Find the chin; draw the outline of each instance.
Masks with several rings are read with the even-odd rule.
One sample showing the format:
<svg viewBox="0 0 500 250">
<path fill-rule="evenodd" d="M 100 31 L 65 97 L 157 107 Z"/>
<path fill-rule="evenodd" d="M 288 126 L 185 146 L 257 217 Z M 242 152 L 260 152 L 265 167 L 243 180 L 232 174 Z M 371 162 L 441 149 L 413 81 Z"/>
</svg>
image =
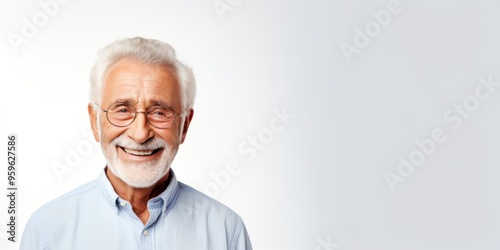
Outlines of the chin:
<svg viewBox="0 0 500 250">
<path fill-rule="evenodd" d="M 129 186 L 136 188 L 148 188 L 153 186 L 162 178 L 167 174 L 170 168 L 168 162 L 163 162 L 155 164 L 142 163 L 140 164 L 123 164 L 122 162 L 118 162 L 115 164 L 107 164 L 112 173 L 119 178 Z"/>
<path fill-rule="evenodd" d="M 139 145 L 129 140 L 119 137 L 106 146 L 102 145 L 103 152 L 108 164 L 108 167 L 112 173 L 128 185 L 135 188 L 148 188 L 153 186 L 168 173 L 170 169 L 170 165 L 176 154 L 176 147 L 173 148 L 164 141 L 156 137 L 149 145 Z M 148 161 L 135 162 L 130 159 L 123 160 L 119 157 L 118 150 L 122 150 L 123 147 L 128 148 L 136 148 L 140 149 L 149 148 L 153 149 L 157 148 L 161 148 L 163 149 L 155 154 L 161 154 L 156 159 Z"/>
</svg>

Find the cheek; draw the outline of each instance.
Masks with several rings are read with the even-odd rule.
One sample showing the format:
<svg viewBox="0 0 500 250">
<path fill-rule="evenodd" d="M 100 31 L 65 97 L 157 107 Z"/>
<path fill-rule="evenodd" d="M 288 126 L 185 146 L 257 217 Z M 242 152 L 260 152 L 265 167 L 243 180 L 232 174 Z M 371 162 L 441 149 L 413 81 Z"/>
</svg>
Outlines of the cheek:
<svg viewBox="0 0 500 250">
<path fill-rule="evenodd" d="M 108 144 L 117 137 L 124 132 L 124 129 L 113 126 L 109 124 L 103 123 L 105 124 L 101 124 L 100 135 L 101 143 Z"/>
<path fill-rule="evenodd" d="M 162 131 L 161 133 L 157 133 L 158 136 L 165 141 L 172 147 L 178 147 L 176 146 L 180 144 L 180 139 L 177 128 L 171 128 L 167 131 Z"/>
</svg>

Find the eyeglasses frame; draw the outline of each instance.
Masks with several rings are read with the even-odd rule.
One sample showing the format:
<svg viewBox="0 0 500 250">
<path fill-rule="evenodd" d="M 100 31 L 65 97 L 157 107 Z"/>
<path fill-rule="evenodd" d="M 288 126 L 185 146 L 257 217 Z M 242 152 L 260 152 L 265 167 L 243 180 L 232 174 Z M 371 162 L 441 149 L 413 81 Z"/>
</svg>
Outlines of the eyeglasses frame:
<svg viewBox="0 0 500 250">
<path fill-rule="evenodd" d="M 160 129 L 167 129 L 171 127 L 175 122 L 178 116 L 182 116 L 187 110 L 187 109 L 178 114 L 169 106 L 164 106 L 170 109 L 174 112 L 174 118 L 170 125 L 169 126 L 164 128 L 162 127 L 158 127 L 152 124 L 149 120 L 148 115 L 148 111 L 152 106 L 146 109 L 146 111 L 137 111 L 136 107 L 132 105 L 128 104 L 127 105 L 131 107 L 135 110 L 133 119 L 132 120 L 128 125 L 120 126 L 117 125 L 111 122 L 108 116 L 109 112 L 107 111 L 114 105 L 118 103 L 116 102 L 110 104 L 107 110 L 103 109 L 96 103 L 94 103 L 100 110 L 106 113 L 106 117 L 109 123 L 116 127 L 127 127 L 131 125 L 135 120 L 137 118 L 137 114 L 142 113 L 144 114 L 146 119 L 148 123 L 149 124 L 154 127 Z"/>
</svg>

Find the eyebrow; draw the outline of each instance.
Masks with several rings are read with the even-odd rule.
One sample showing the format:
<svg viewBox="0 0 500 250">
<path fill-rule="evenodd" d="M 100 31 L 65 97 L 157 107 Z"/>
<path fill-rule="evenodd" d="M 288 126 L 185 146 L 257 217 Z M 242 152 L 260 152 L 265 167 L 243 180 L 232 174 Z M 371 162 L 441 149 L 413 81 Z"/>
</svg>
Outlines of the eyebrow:
<svg viewBox="0 0 500 250">
<path fill-rule="evenodd" d="M 120 98 L 118 99 L 117 99 L 112 103 L 121 103 L 130 105 L 135 104 L 137 104 L 137 101 L 132 100 L 134 99 L 127 98 L 129 99 Z M 156 100 L 154 101 L 153 101 L 151 105 L 148 106 L 159 106 L 172 107 L 168 102 Z"/>
<path fill-rule="evenodd" d="M 119 98 L 121 99 L 117 99 L 112 102 L 112 104 L 115 103 L 127 104 L 131 105 L 133 101 L 131 100 L 133 99 L 127 99 Z"/>
<path fill-rule="evenodd" d="M 168 102 L 160 101 L 157 100 L 153 102 L 152 105 L 153 106 L 162 106 L 171 107 L 171 106 Z"/>
</svg>

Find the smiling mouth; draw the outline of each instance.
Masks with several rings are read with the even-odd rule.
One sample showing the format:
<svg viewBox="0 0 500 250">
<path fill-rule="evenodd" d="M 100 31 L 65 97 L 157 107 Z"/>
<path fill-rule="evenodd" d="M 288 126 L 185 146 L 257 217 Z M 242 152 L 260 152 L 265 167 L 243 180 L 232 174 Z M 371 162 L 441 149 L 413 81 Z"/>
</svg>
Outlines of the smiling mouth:
<svg viewBox="0 0 500 250">
<path fill-rule="evenodd" d="M 130 149 L 122 147 L 120 147 L 123 151 L 129 154 L 136 156 L 149 156 L 154 154 L 161 150 L 161 148 L 156 149 L 152 150 L 138 150 Z"/>
</svg>

